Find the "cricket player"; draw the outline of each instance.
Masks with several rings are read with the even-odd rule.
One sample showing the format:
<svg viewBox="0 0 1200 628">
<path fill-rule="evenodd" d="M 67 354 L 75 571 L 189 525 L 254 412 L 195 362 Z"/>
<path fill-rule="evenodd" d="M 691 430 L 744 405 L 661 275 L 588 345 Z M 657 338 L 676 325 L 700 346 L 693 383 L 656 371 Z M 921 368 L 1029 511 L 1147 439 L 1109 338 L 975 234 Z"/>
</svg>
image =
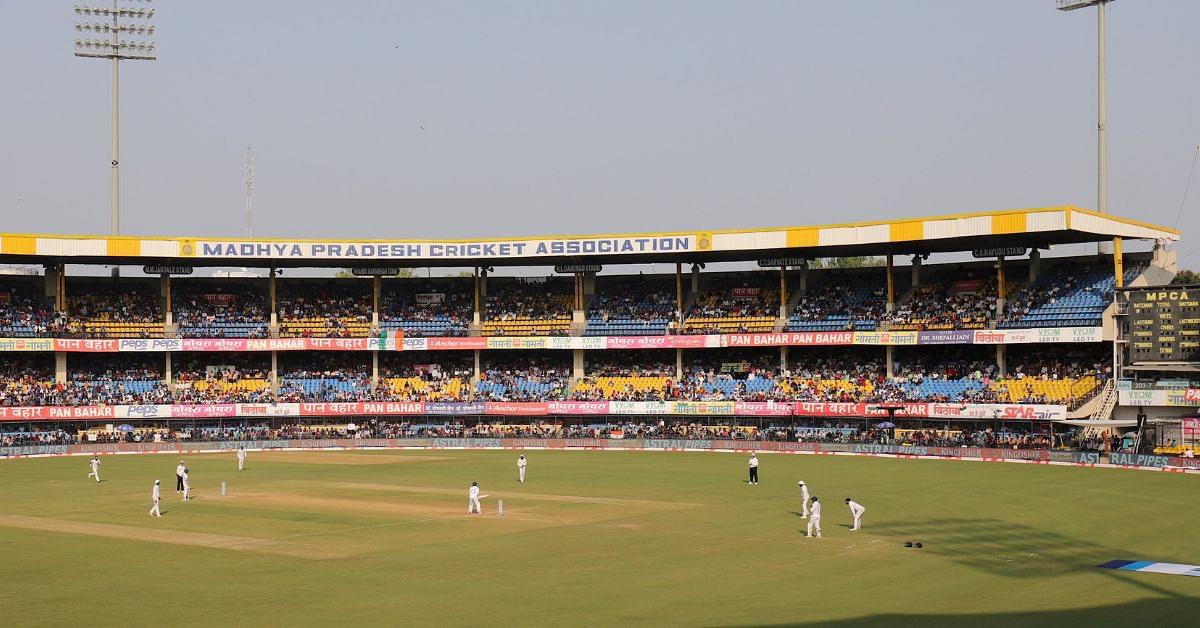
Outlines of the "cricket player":
<svg viewBox="0 0 1200 628">
<path fill-rule="evenodd" d="M 755 453 L 751 453 L 749 460 L 749 484 L 754 485 L 758 485 L 758 469 L 759 463 Z"/>
<path fill-rule="evenodd" d="M 185 472 L 186 468 L 183 460 L 180 460 L 176 468 L 177 484 L 176 492 L 182 492 L 184 488 L 183 485 L 183 476 Z"/>
<path fill-rule="evenodd" d="M 517 465 L 519 473 L 519 480 L 522 484 L 525 482 L 526 468 L 527 464 L 527 460 L 524 455 L 520 455 L 518 461 Z"/>
<path fill-rule="evenodd" d="M 238 470 L 240 471 L 244 470 L 244 466 L 246 457 L 246 452 L 243 446 L 239 445 L 237 452 Z"/>
<path fill-rule="evenodd" d="M 473 482 L 469 490 L 469 495 L 468 514 L 481 514 L 480 495 L 480 490 L 477 482 Z"/>
<path fill-rule="evenodd" d="M 91 471 L 88 475 L 88 479 L 94 477 L 97 483 L 101 482 L 100 481 L 99 472 L 100 461 L 97 455 L 94 455 L 89 463 L 90 465 Z"/>
<path fill-rule="evenodd" d="M 853 523 L 851 531 L 861 530 L 861 519 L 866 510 L 865 507 L 848 497 L 844 499 L 851 512 L 853 519 Z"/>
<path fill-rule="evenodd" d="M 190 499 L 190 478 L 188 470 L 185 468 L 182 475 L 183 498 L 184 502 Z"/>
<path fill-rule="evenodd" d="M 159 507 L 160 503 L 160 480 L 155 480 L 152 490 L 152 508 L 149 512 L 150 516 L 157 517 L 162 517 Z"/>
<path fill-rule="evenodd" d="M 816 538 L 822 538 L 820 524 L 821 506 L 817 497 L 813 496 L 811 500 L 810 515 L 809 521 L 807 527 L 807 532 L 806 536 L 810 538 L 814 537 L 814 531 Z"/>
<path fill-rule="evenodd" d="M 802 480 L 798 482 L 801 491 L 802 501 L 802 518 L 809 518 L 809 490 L 805 482 Z"/>
</svg>

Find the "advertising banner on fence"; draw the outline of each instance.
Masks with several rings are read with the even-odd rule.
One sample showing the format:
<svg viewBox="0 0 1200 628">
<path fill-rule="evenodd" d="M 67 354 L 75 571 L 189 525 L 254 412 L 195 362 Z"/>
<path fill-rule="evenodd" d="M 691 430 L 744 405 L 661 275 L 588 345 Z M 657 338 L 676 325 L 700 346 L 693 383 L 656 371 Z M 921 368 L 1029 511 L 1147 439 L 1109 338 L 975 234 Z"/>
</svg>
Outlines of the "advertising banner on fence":
<svg viewBox="0 0 1200 628">
<path fill-rule="evenodd" d="M 979 330 L 974 332 L 973 344 L 1018 344 L 1041 343 L 1075 343 L 1098 342 L 1102 341 L 1102 327 L 1056 327 L 1050 328 Z"/>
<path fill-rule="evenodd" d="M 914 345 L 918 344 L 919 332 L 915 331 L 897 331 L 893 332 L 853 332 L 853 345 L 884 345 L 901 346 Z"/>
<path fill-rule="evenodd" d="M 661 415 L 682 416 L 841 417 L 888 418 L 888 410 L 882 405 L 865 403 L 690 401 L 655 402 L 598 401 L 524 402 L 333 402 L 149 405 L 0 407 L 0 421 L 16 422 L 24 421 L 136 419 L 198 419 L 244 417 L 341 417 L 364 416 L 477 416 L 481 415 L 519 417 L 554 415 Z M 950 404 L 904 403 L 890 406 L 899 408 L 896 418 L 924 417 L 960 420 L 1022 420 L 1049 421 L 1066 419 L 1065 406 L 1001 404 L 962 405 Z"/>
<path fill-rule="evenodd" d="M 1185 389 L 1122 390 L 1118 390 L 1118 403 L 1123 406 L 1147 406 L 1200 407 L 1200 389 L 1192 388 Z"/>
<path fill-rule="evenodd" d="M 280 351 L 406 351 L 539 349 L 556 350 L 655 349 L 684 349 L 738 347 L 883 345 L 903 346 L 920 345 L 1066 343 L 1098 342 L 1102 341 L 1101 328 L 1082 327 L 1040 329 L 867 332 L 789 332 L 777 333 L 637 336 L 566 336 L 536 337 L 512 336 L 406 338 L 399 331 L 377 336 L 357 338 L 173 339 L 96 339 L 0 338 L 0 352 L 60 351 L 65 352 L 161 352 L 166 351 L 213 352 Z"/>
<path fill-rule="evenodd" d="M 1057 421 L 1067 419 L 1067 406 L 1032 404 L 969 404 L 933 403 L 928 405 L 928 416 L 932 418 L 957 419 L 975 419 Z"/>
</svg>

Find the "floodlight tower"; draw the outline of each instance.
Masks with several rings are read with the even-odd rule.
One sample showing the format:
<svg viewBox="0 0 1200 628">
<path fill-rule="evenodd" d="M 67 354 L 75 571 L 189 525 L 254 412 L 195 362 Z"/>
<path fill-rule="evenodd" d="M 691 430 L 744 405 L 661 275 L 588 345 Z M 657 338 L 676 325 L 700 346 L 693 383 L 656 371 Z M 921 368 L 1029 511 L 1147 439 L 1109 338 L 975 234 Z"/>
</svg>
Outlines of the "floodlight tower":
<svg viewBox="0 0 1200 628">
<path fill-rule="evenodd" d="M 254 161 L 251 147 L 247 146 L 245 154 L 244 169 L 245 201 L 246 225 L 246 239 L 252 238 L 252 205 L 253 187 L 255 182 L 254 167 Z"/>
<path fill-rule="evenodd" d="M 111 7 L 74 5 L 74 12 L 83 19 L 98 18 L 103 21 L 76 22 L 75 57 L 110 59 L 112 72 L 111 169 L 111 231 L 114 236 L 120 234 L 120 176 L 119 143 L 120 108 L 119 68 L 122 60 L 141 60 L 152 61 L 156 59 L 155 43 L 148 38 L 154 35 L 155 27 L 150 23 L 155 13 L 154 8 L 147 6 L 152 0 L 123 0 L 125 4 L 112 0 Z"/>
<path fill-rule="evenodd" d="M 1107 130 L 1106 37 L 1105 5 L 1115 0 L 1057 0 L 1057 9 L 1061 11 L 1071 11 L 1093 6 L 1097 7 L 1098 21 L 1098 53 L 1097 130 L 1097 151 L 1097 187 L 1097 210 L 1101 213 L 1107 213 L 1108 179 L 1107 147 L 1106 134 Z"/>
</svg>

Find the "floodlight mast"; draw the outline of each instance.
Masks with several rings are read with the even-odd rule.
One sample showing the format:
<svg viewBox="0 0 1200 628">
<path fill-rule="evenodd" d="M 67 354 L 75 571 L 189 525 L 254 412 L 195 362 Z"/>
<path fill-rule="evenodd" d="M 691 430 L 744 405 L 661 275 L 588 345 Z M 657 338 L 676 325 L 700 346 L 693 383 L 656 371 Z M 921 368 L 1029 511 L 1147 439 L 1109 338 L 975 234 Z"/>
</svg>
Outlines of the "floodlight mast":
<svg viewBox="0 0 1200 628">
<path fill-rule="evenodd" d="M 254 168 L 254 159 L 252 153 L 252 147 L 247 146 L 245 154 L 244 171 L 245 199 L 246 229 L 245 235 L 247 239 L 252 238 L 252 212 L 253 190 L 255 181 Z"/>
<path fill-rule="evenodd" d="M 1095 6 L 1098 14 L 1097 57 L 1098 67 L 1097 100 L 1097 195 L 1097 210 L 1101 213 L 1107 213 L 1108 187 L 1107 130 L 1106 43 L 1105 5 L 1115 0 L 1057 0 L 1057 9 L 1061 11 L 1070 11 Z"/>
<path fill-rule="evenodd" d="M 119 65 L 122 60 L 141 60 L 152 61 L 156 59 L 155 43 L 146 38 L 154 34 L 155 28 L 150 22 L 156 11 L 151 7 L 121 6 L 118 0 L 113 0 L 111 7 L 87 5 L 74 5 L 75 14 L 85 18 L 100 17 L 105 21 L 75 22 L 75 29 L 79 34 L 75 40 L 75 57 L 107 59 L 111 62 L 112 82 L 111 158 L 111 231 L 114 236 L 120 235 L 120 145 L 119 141 L 120 119 L 120 102 Z M 109 36 L 107 40 L 86 38 L 91 33 Z M 149 5 L 152 0 L 123 0 L 127 2 Z M 117 276 L 117 267 L 113 266 L 113 275 Z"/>
</svg>

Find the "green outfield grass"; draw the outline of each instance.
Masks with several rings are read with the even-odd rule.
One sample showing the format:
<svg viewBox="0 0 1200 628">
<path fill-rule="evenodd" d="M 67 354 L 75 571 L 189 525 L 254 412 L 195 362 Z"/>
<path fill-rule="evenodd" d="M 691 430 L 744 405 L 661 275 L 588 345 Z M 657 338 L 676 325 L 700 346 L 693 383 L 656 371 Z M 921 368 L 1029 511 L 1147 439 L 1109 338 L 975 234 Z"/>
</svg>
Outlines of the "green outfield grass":
<svg viewBox="0 0 1200 628">
<path fill-rule="evenodd" d="M 1200 477 L 1146 472 L 1007 464 L 796 455 L 762 455 L 761 485 L 745 484 L 746 455 L 709 453 L 529 451 L 529 482 L 516 482 L 516 451 L 251 452 L 247 471 L 239 473 L 232 454 L 188 456 L 196 500 L 182 504 L 174 490 L 175 456 L 104 456 L 100 485 L 88 479 L 86 457 L 0 461 L 0 622 L 8 626 L 51 625 L 615 625 L 1124 625 L 1164 626 L 1200 624 L 1200 578 L 1117 572 L 1094 567 L 1113 558 L 1200 563 Z M 804 479 L 825 504 L 823 540 L 803 539 L 796 480 Z M 853 496 L 868 508 L 863 532 L 849 532 L 845 496 Z M 466 491 L 477 480 L 486 495 L 484 517 L 466 517 Z M 148 517 L 150 487 L 155 477 L 163 481 L 163 519 Z M 923 550 L 904 549 L 906 539 L 926 544 Z M 507 516 L 497 517 L 497 498 L 504 500 Z M 229 496 L 219 496 L 220 481 L 229 482 Z"/>
</svg>

